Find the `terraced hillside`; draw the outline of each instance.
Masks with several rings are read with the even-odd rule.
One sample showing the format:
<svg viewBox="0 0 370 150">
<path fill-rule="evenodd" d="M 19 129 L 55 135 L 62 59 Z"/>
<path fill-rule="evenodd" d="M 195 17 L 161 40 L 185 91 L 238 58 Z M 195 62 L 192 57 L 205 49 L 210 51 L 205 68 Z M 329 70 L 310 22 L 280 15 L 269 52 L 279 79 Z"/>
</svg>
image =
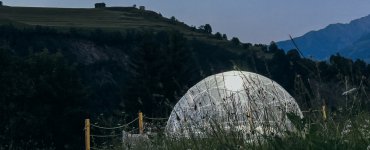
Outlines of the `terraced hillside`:
<svg viewBox="0 0 370 150">
<path fill-rule="evenodd" d="M 0 24 L 7 24 L 12 23 L 13 25 L 17 25 L 21 27 L 34 26 L 38 25 L 41 26 L 53 27 L 63 31 L 72 28 L 76 28 L 86 30 L 94 30 L 98 28 L 107 31 L 125 31 L 129 29 L 159 31 L 169 31 L 173 30 L 180 31 L 186 37 L 189 39 L 196 39 L 213 45 L 220 46 L 228 50 L 238 54 L 245 50 L 239 46 L 234 46 L 230 41 L 217 39 L 214 35 L 205 33 L 200 30 L 190 26 L 173 18 L 171 19 L 163 17 L 161 14 L 148 10 L 142 10 L 132 7 L 122 7 L 92 8 L 56 8 L 34 7 L 7 7 L 0 7 Z M 271 59 L 272 55 L 265 53 L 259 48 L 253 47 L 255 48 L 249 49 L 254 51 L 258 57 L 261 57 Z"/>
<path fill-rule="evenodd" d="M 8 20 L 14 22 L 30 25 L 55 26 L 53 27 L 65 27 L 100 28 L 115 29 L 140 28 L 154 28 L 152 27 L 161 28 L 176 28 L 176 26 L 172 25 L 167 21 L 157 14 L 153 12 L 147 11 L 141 11 L 137 9 L 133 8 L 114 8 L 100 9 L 60 8 L 48 8 L 26 7 L 0 7 L 0 16 L 2 20 Z"/>
<path fill-rule="evenodd" d="M 138 29 L 159 31 L 166 30 L 179 30 L 188 37 L 195 38 L 199 38 L 205 40 L 211 40 L 210 43 L 222 44 L 226 44 L 229 42 L 211 39 L 209 34 L 198 32 L 196 32 L 196 29 L 176 20 L 165 18 L 162 15 L 152 11 L 145 10 L 141 10 L 131 7 L 110 7 L 102 9 L 88 8 L 53 8 L 31 7 L 0 7 L 0 23 L 4 24 L 9 23 L 16 24 L 20 26 L 33 26 L 38 25 L 42 26 L 55 27 L 59 29 L 79 28 L 88 29 L 93 29 L 100 28 L 106 30 L 117 30 L 121 31 L 129 29 Z"/>
</svg>

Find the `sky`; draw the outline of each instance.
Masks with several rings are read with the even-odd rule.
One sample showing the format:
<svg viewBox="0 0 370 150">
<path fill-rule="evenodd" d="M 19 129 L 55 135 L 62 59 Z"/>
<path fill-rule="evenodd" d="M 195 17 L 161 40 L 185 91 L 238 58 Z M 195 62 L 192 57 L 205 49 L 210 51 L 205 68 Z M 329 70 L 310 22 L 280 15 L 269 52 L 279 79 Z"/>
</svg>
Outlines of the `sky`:
<svg viewBox="0 0 370 150">
<path fill-rule="evenodd" d="M 313 30 L 318 30 L 323 28 L 330 24 L 337 23 L 349 23 L 351 20 L 366 16 L 370 14 L 370 0 L 275 0 L 2 0 L 4 5 L 15 6 L 50 7 L 91 8 L 97 2 L 104 2 L 109 6 L 131 6 L 135 4 L 138 6 L 145 6 L 146 9 L 161 13 L 165 17 L 175 16 L 178 20 L 197 27 L 206 24 L 211 24 L 214 33 L 217 32 L 225 33 L 229 38 L 234 37 L 238 37 L 243 43 L 257 43 L 268 44 L 272 41 L 279 41 L 289 39 L 289 34 L 296 37 Z"/>
</svg>

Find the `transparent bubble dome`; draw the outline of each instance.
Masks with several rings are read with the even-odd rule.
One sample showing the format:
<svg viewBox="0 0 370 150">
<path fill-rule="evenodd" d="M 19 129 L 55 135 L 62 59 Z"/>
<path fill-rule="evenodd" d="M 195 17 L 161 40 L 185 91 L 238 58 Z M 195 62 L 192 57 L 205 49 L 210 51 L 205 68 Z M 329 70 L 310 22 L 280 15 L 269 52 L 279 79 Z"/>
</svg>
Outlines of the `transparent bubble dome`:
<svg viewBox="0 0 370 150">
<path fill-rule="evenodd" d="M 273 80 L 258 74 L 244 71 L 229 71 L 209 76 L 199 82 L 188 90 L 186 94 L 182 97 L 174 107 L 167 122 L 166 129 L 167 134 L 174 135 L 183 135 L 187 136 L 191 133 L 197 134 L 215 130 L 215 128 L 228 130 L 239 131 L 248 134 L 253 134 L 257 133 L 264 134 L 278 134 L 287 131 L 293 131 L 295 128 L 287 116 L 288 113 L 291 113 L 302 118 L 303 116 L 298 105 L 295 100 L 286 90 Z"/>
</svg>

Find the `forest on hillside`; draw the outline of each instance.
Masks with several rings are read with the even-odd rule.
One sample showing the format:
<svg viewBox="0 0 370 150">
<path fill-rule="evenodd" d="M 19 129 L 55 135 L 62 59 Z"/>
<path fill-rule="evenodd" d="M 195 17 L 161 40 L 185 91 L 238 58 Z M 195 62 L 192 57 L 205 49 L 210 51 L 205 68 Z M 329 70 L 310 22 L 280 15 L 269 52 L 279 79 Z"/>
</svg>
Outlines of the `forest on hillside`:
<svg viewBox="0 0 370 150">
<path fill-rule="evenodd" d="M 363 91 L 358 96 L 361 101 L 355 106 L 358 111 L 369 111 L 368 88 L 369 82 L 370 66 L 363 61 L 347 59 L 338 55 L 332 55 L 328 61 L 317 61 L 306 58 L 302 58 L 297 50 L 291 50 L 286 53 L 277 47 L 273 42 L 269 45 L 242 43 L 234 37 L 227 45 L 217 45 L 194 38 L 190 38 L 175 30 L 167 30 L 159 31 L 129 29 L 123 32 L 106 31 L 98 29 L 92 31 L 73 28 L 67 31 L 59 31 L 52 28 L 36 26 L 37 27 L 18 28 L 12 25 L 1 25 L 0 31 L 0 146 L 30 148 L 41 147 L 55 147 L 59 149 L 81 149 L 83 145 L 83 124 L 85 118 L 97 118 L 103 115 L 107 120 L 111 118 L 114 123 L 134 119 L 139 110 L 151 117 L 168 117 L 174 105 L 189 88 L 207 76 L 224 71 L 235 70 L 240 70 L 258 73 L 275 80 L 287 90 L 298 102 L 302 110 L 306 110 L 319 107 L 324 103 L 329 106 L 331 112 L 342 111 L 348 102 L 342 92 L 354 88 Z M 228 40 L 219 34 L 212 35 L 207 26 L 204 31 L 212 38 L 219 40 Z"/>
</svg>

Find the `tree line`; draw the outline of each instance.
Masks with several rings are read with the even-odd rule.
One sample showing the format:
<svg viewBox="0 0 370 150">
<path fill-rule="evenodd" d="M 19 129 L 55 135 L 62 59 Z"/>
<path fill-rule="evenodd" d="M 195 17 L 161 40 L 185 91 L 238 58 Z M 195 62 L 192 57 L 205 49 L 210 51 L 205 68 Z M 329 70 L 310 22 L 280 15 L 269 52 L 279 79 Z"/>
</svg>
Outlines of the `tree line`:
<svg viewBox="0 0 370 150">
<path fill-rule="evenodd" d="M 273 42 L 269 45 L 242 43 L 238 39 L 230 40 L 230 45 L 218 45 L 194 38 L 188 38 L 179 31 L 173 30 L 156 31 L 131 29 L 120 32 L 105 31 L 100 29 L 93 30 L 71 29 L 67 31 L 60 31 L 45 27 L 36 27 L 20 28 L 10 25 L 2 25 L 0 29 L 0 118 L 0 145 L 10 147 L 55 147 L 59 149 L 78 149 L 83 147 L 83 122 L 85 118 L 96 118 L 101 115 L 114 120 L 129 120 L 136 117 L 136 113 L 140 110 L 150 117 L 167 117 L 176 103 L 189 88 L 207 76 L 221 72 L 236 69 L 254 72 L 267 76 L 276 81 L 289 91 L 295 97 L 302 107 L 313 107 L 320 100 L 311 98 L 316 93 L 315 82 L 329 86 L 319 88 L 323 91 L 321 96 L 327 98 L 334 110 L 343 102 L 343 98 L 331 98 L 330 93 L 325 94 L 329 87 L 336 88 L 340 92 L 342 84 L 356 85 L 362 80 L 367 85 L 370 66 L 361 60 L 354 61 L 344 58 L 339 55 L 332 55 L 328 61 L 316 61 L 306 58 L 302 58 L 296 50 L 291 50 L 286 53 L 277 47 Z M 208 33 L 213 33 L 211 28 L 205 26 L 201 29 Z M 217 33 L 209 38 L 221 37 Z M 237 48 L 237 52 L 229 50 Z"/>
</svg>

